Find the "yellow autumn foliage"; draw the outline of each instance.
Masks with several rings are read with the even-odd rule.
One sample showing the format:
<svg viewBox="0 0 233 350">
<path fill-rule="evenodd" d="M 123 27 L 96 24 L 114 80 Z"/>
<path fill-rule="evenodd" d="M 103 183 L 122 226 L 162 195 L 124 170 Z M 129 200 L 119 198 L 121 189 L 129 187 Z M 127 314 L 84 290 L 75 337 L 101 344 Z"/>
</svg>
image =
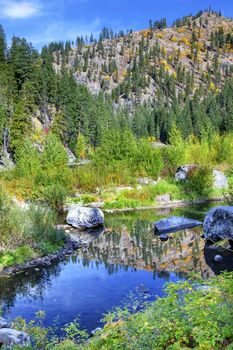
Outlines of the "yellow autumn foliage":
<svg viewBox="0 0 233 350">
<path fill-rule="evenodd" d="M 182 37 L 181 40 L 181 42 L 188 46 L 190 46 L 190 42 L 188 38 L 184 37 Z"/>
<path fill-rule="evenodd" d="M 155 36 L 158 36 L 156 37 L 162 39 L 163 38 L 163 34 L 161 33 L 159 33 Z"/>
<path fill-rule="evenodd" d="M 173 42 L 177 42 L 178 41 L 177 37 L 173 36 L 169 39 Z"/>
</svg>

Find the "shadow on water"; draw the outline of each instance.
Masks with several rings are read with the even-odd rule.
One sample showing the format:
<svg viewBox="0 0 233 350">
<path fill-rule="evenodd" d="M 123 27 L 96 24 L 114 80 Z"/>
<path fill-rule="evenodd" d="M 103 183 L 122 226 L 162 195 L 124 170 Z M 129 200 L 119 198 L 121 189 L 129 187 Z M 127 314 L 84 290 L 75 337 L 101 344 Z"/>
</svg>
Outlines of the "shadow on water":
<svg viewBox="0 0 233 350">
<path fill-rule="evenodd" d="M 90 331 L 101 325 L 102 315 L 115 306 L 121 306 L 128 298 L 130 291 L 143 301 L 150 301 L 155 299 L 157 295 L 162 296 L 164 284 L 169 281 L 175 282 L 185 278 L 188 272 L 200 272 L 204 277 L 208 277 L 224 269 L 231 270 L 233 266 L 232 256 L 220 254 L 223 258 L 223 263 L 215 264 L 214 257 L 218 252 L 205 244 L 202 238 L 202 228 L 198 227 L 170 234 L 167 242 L 161 242 L 160 238 L 153 233 L 153 222 L 169 215 L 184 216 L 202 221 L 210 206 L 196 206 L 191 208 L 155 210 L 107 215 L 105 220 L 106 228 L 101 227 L 85 234 L 88 239 L 86 244 L 74 254 L 63 261 L 44 268 L 28 270 L 10 277 L 0 278 L 0 304 L 6 317 L 12 319 L 19 315 L 24 317 L 28 320 L 32 319 L 38 310 L 44 310 L 47 316 L 45 323 L 49 327 L 56 317 L 60 315 L 59 327 L 73 320 L 76 316 L 80 314 L 80 325 Z M 76 230 L 72 230 L 72 234 L 76 236 L 81 235 Z M 225 262 L 230 265 L 225 266 Z"/>
</svg>

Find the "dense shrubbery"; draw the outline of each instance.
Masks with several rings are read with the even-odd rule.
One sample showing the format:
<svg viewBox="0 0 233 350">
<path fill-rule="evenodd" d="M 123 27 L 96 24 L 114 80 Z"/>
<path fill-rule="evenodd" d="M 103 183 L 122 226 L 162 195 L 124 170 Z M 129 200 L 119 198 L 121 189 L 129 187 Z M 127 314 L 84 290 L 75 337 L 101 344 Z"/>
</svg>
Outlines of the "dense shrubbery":
<svg viewBox="0 0 233 350">
<path fill-rule="evenodd" d="M 107 314 L 104 319 L 106 323 L 104 329 L 86 342 L 87 333 L 79 330 L 79 324 L 75 321 L 65 327 L 65 335 L 64 340 L 54 336 L 49 341 L 49 330 L 44 327 L 41 320 L 38 325 L 35 321 L 27 325 L 25 321 L 21 319 L 15 320 L 15 327 L 25 330 L 31 335 L 34 345 L 24 349 L 27 350 L 56 350 L 132 350 L 172 349 L 229 350 L 233 348 L 233 283 L 232 274 L 228 273 L 213 278 L 206 281 L 198 280 L 175 283 L 170 283 L 166 289 L 167 296 L 163 298 L 158 298 L 155 302 L 148 305 L 145 310 L 132 315 L 127 309 L 119 309 L 112 313 Z"/>
<path fill-rule="evenodd" d="M 41 152 L 34 146 L 29 139 L 26 139 L 17 152 L 16 170 L 2 173 L 0 180 L 10 192 L 20 198 L 47 202 L 54 209 L 62 209 L 65 198 L 74 192 L 87 193 L 99 200 L 105 200 L 107 208 L 122 208 L 154 205 L 156 195 L 169 193 L 172 199 L 190 199 L 205 198 L 220 194 L 213 191 L 212 186 L 213 182 L 212 173 L 213 167 L 226 172 L 230 180 L 232 176 L 232 165 L 233 153 L 231 145 L 233 141 L 233 134 L 222 135 L 214 134 L 210 136 L 203 133 L 202 138 L 191 137 L 183 139 L 177 127 L 174 123 L 170 133 L 170 143 L 165 147 L 154 147 L 150 139 L 136 139 L 130 131 L 122 132 L 118 130 L 106 132 L 99 147 L 86 153 L 91 161 L 91 164 L 69 168 L 67 162 L 67 156 L 64 146 L 54 134 L 49 133 L 42 141 Z M 174 176 L 177 167 L 186 164 L 197 164 L 196 170 L 190 173 L 187 181 L 180 183 L 174 182 Z M 135 188 L 138 183 L 137 178 L 146 177 L 156 180 L 160 177 L 165 180 L 149 188 Z M 114 194 L 114 186 L 133 186 L 134 190 Z M 79 148 L 80 154 L 84 154 L 85 145 L 83 140 Z M 105 191 L 113 189 L 113 196 L 108 197 Z M 85 204 L 89 203 L 86 198 Z"/>
</svg>

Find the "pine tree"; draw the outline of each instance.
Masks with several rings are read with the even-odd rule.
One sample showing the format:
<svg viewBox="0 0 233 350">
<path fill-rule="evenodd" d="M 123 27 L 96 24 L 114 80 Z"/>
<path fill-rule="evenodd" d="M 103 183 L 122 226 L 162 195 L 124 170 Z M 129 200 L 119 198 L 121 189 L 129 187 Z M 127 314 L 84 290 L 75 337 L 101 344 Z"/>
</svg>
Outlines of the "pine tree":
<svg viewBox="0 0 233 350">
<path fill-rule="evenodd" d="M 3 28 L 1 24 L 0 26 L 0 64 L 4 62 L 5 62 L 6 58 L 7 49 L 7 45 L 5 33 Z"/>
</svg>

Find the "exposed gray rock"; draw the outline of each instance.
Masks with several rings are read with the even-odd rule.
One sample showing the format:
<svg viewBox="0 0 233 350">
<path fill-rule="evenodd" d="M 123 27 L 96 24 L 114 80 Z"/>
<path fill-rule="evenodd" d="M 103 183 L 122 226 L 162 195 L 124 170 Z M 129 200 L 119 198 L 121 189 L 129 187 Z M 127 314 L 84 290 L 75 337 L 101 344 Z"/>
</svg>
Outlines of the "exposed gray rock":
<svg viewBox="0 0 233 350">
<path fill-rule="evenodd" d="M 164 194 L 162 195 L 156 196 L 156 201 L 161 202 L 170 202 L 171 199 L 169 194 Z"/>
<path fill-rule="evenodd" d="M 0 317 L 0 330 L 2 328 L 6 328 L 8 325 L 7 320 L 5 320 L 5 319 Z"/>
<path fill-rule="evenodd" d="M 4 155 L 4 157 L 3 155 L 0 159 L 0 171 L 10 170 L 14 168 L 15 166 L 15 165 L 11 159 L 10 158 L 10 157 Z"/>
<path fill-rule="evenodd" d="M 84 166 L 92 163 L 92 161 L 90 160 L 84 159 L 82 159 L 78 161 L 76 165 L 79 166 Z"/>
<path fill-rule="evenodd" d="M 210 239 L 214 241 L 218 241 L 220 239 L 226 239 L 233 240 L 233 206 L 220 206 L 210 210 L 207 214 L 204 221 L 204 230 L 205 238 Z"/>
<path fill-rule="evenodd" d="M 68 165 L 71 166 L 75 165 L 76 161 L 76 158 L 72 151 L 67 147 L 66 146 L 66 151 L 68 159 Z"/>
<path fill-rule="evenodd" d="M 155 233 L 158 232 L 162 232 L 164 233 L 169 232 L 173 232 L 181 230 L 188 228 L 194 227 L 202 225 L 202 222 L 195 220 L 183 217 L 172 216 L 172 217 L 165 218 L 155 222 L 154 227 Z"/>
<path fill-rule="evenodd" d="M 152 142 L 150 143 L 153 148 L 163 148 L 168 147 L 166 144 L 159 142 Z"/>
<path fill-rule="evenodd" d="M 143 186 L 146 185 L 155 185 L 157 184 L 159 180 L 156 181 L 150 178 L 146 177 L 142 178 L 140 178 L 138 179 L 138 183 Z"/>
<path fill-rule="evenodd" d="M 13 329 L 7 328 L 3 328 L 1 329 L 0 330 L 0 344 L 4 344 L 5 345 L 9 348 L 14 345 L 16 345 L 22 347 L 22 348 L 30 344 L 30 338 L 28 334 L 27 333 L 18 331 Z"/>
<path fill-rule="evenodd" d="M 99 209 L 97 208 L 93 208 L 83 207 L 78 205 L 74 205 L 69 208 L 68 213 L 66 220 L 68 224 L 73 226 L 74 227 L 82 229 L 83 228 L 90 228 L 99 226 L 104 224 L 104 216 L 103 212 Z"/>
<path fill-rule="evenodd" d="M 217 170 L 213 170 L 213 174 L 214 182 L 213 184 L 214 188 L 219 189 L 229 188 L 228 187 L 228 180 L 225 174 Z"/>
<path fill-rule="evenodd" d="M 193 164 L 189 164 L 187 165 L 181 166 L 177 168 L 175 176 L 176 181 L 185 181 L 187 178 L 189 173 L 198 167 L 196 166 L 198 165 Z"/>
</svg>

